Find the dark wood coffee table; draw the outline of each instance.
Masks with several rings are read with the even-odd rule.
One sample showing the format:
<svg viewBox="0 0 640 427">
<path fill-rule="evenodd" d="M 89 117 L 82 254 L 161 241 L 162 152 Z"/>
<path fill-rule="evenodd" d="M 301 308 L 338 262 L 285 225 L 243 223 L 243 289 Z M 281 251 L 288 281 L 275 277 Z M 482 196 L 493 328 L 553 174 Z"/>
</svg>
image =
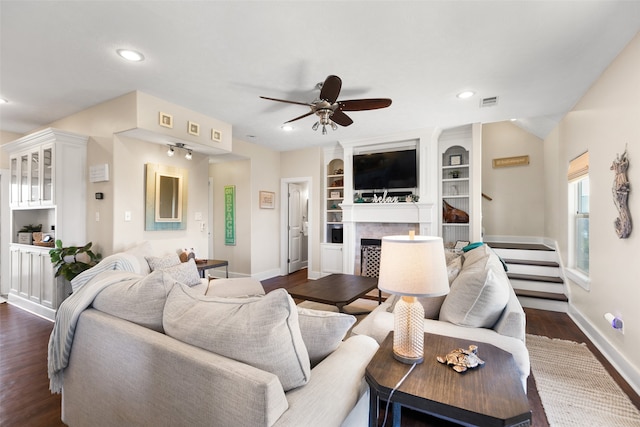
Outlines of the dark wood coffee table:
<svg viewBox="0 0 640 427">
<path fill-rule="evenodd" d="M 343 307 L 377 288 L 378 279 L 376 278 L 345 274 L 332 274 L 316 280 L 311 280 L 288 290 L 289 294 L 294 298 L 312 301 L 337 306 L 340 312 L 344 312 Z M 378 297 L 380 303 L 380 293 Z"/>
<path fill-rule="evenodd" d="M 418 365 L 391 397 L 394 426 L 399 426 L 401 406 L 408 407 L 444 419 L 465 425 L 478 426 L 529 426 L 531 422 L 531 413 L 527 397 L 523 389 L 519 371 L 511 354 L 489 344 L 425 333 L 425 361 Z M 365 373 L 365 378 L 371 389 L 370 400 L 370 426 L 377 426 L 380 404 L 380 400 L 389 400 L 390 392 L 412 366 L 395 360 L 393 356 L 393 333 L 390 333 L 380 347 L 367 367 Z M 485 361 L 485 365 L 459 374 L 448 366 L 436 361 L 436 355 L 444 355 L 456 348 L 467 348 L 471 344 L 477 344 L 479 357 Z"/>
</svg>

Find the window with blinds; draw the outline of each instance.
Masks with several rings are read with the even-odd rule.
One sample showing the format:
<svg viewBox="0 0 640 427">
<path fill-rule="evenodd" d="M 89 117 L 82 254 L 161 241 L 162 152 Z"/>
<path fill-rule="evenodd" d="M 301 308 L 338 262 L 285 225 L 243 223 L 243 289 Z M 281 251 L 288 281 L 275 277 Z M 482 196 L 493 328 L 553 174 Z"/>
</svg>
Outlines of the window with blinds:
<svg viewBox="0 0 640 427">
<path fill-rule="evenodd" d="M 584 274 L 588 276 L 589 272 L 589 197 L 590 193 L 589 176 L 589 153 L 586 152 L 570 161 L 567 176 L 569 183 L 569 193 L 573 203 L 570 203 L 570 220 L 569 229 L 573 231 L 573 238 L 569 238 L 568 240 L 572 246 L 572 267 Z"/>
</svg>

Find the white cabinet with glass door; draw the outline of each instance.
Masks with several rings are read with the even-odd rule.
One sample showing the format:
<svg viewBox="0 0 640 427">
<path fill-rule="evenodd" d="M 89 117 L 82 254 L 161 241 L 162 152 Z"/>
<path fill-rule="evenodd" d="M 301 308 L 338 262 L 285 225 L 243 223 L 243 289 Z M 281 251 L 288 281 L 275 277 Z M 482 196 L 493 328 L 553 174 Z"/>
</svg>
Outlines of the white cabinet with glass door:
<svg viewBox="0 0 640 427">
<path fill-rule="evenodd" d="M 23 207 L 48 206 L 54 203 L 53 197 L 54 175 L 53 166 L 54 168 L 53 157 L 54 153 L 52 144 L 34 147 L 30 149 L 10 156 L 11 187 L 10 192 L 10 205 L 13 207 Z"/>
</svg>

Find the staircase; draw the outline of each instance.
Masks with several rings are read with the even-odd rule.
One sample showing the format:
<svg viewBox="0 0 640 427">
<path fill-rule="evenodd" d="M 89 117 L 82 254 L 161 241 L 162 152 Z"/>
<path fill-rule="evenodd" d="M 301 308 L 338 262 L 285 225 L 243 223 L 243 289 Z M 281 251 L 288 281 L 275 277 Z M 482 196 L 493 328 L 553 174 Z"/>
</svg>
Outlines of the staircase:
<svg viewBox="0 0 640 427">
<path fill-rule="evenodd" d="M 518 298 L 523 307 L 563 312 L 568 312 L 568 299 L 559 257 L 554 246 L 543 242 L 518 242 L 484 241 L 506 262 L 508 269 L 507 274 Z"/>
</svg>

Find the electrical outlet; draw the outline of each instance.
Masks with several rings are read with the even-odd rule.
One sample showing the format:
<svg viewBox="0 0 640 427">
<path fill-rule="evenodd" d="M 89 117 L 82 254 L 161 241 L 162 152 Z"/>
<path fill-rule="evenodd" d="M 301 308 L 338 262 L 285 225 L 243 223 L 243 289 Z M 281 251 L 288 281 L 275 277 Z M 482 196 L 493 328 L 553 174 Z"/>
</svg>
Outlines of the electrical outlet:
<svg viewBox="0 0 640 427">
<path fill-rule="evenodd" d="M 100 214 L 99 212 L 95 212 L 95 221 L 98 222 L 100 221 Z"/>
<path fill-rule="evenodd" d="M 130 221 L 132 220 L 132 216 L 131 211 L 125 211 L 124 216 L 124 220 L 126 221 Z"/>
</svg>

